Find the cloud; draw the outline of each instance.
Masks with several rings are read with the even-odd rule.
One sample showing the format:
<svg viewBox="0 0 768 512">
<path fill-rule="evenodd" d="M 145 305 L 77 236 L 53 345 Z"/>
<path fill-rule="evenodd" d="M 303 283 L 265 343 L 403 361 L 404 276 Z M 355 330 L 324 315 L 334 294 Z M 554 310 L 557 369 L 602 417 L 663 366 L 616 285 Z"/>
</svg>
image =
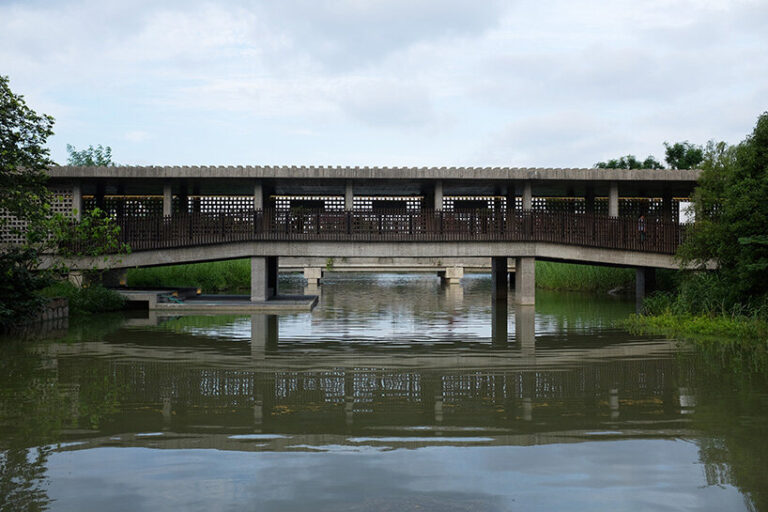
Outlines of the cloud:
<svg viewBox="0 0 768 512">
<path fill-rule="evenodd" d="M 124 133 L 124 139 L 131 142 L 142 142 L 150 138 L 150 134 L 146 131 L 142 130 L 132 130 Z"/>
</svg>

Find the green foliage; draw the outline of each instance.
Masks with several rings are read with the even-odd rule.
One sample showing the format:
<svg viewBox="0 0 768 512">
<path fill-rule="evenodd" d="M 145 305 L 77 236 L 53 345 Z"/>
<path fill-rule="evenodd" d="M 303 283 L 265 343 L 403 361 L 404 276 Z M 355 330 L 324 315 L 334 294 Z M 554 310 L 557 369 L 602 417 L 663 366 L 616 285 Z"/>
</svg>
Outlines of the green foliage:
<svg viewBox="0 0 768 512">
<path fill-rule="evenodd" d="M 672 144 L 664 143 L 665 149 L 665 160 L 671 169 L 696 169 L 704 160 L 704 150 L 701 146 L 695 145 L 687 141 Z"/>
<path fill-rule="evenodd" d="M 61 215 L 53 216 L 50 223 L 50 230 L 58 245 L 58 253 L 63 257 L 80 256 L 92 256 L 126 254 L 130 252 L 130 247 L 119 241 L 120 228 L 113 219 L 109 217 L 107 213 L 97 207 L 82 214 L 80 222 L 74 222 L 69 218 Z"/>
<path fill-rule="evenodd" d="M 755 303 L 761 303 L 768 294 L 768 281 L 765 277 L 766 264 L 768 260 L 768 246 L 765 242 L 768 235 L 768 140 L 768 111 L 759 117 L 753 133 L 737 146 L 731 147 L 724 143 L 709 143 L 704 154 L 703 172 L 693 199 L 696 219 L 678 253 L 684 263 L 703 265 L 712 260 L 718 264 L 719 291 L 709 290 L 729 308 L 739 303 L 751 308 Z"/>
<path fill-rule="evenodd" d="M 246 259 L 225 261 L 136 269 L 128 270 L 127 281 L 130 286 L 165 287 L 196 287 L 208 292 L 249 289 L 250 283 L 250 262 Z"/>
<path fill-rule="evenodd" d="M 113 290 L 108 289 L 100 285 L 94 285 L 82 288 L 77 287 L 71 283 L 62 281 L 54 284 L 46 288 L 42 291 L 42 295 L 49 297 L 66 297 L 69 301 L 70 314 L 79 315 L 115 311 L 122 309 L 124 305 L 124 300 L 122 296 Z"/>
<path fill-rule="evenodd" d="M 67 161 L 68 165 L 75 166 L 97 166 L 106 167 L 115 165 L 112 159 L 112 151 L 110 146 L 103 147 L 101 144 L 95 147 L 91 145 L 86 149 L 78 151 L 74 146 L 67 144 L 66 148 L 69 156 Z"/>
<path fill-rule="evenodd" d="M 49 274 L 36 271 L 38 255 L 34 249 L 21 247 L 4 248 L 0 256 L 0 331 L 6 330 L 13 325 L 23 323 L 34 317 L 47 301 L 37 293 L 50 283 L 51 278 Z"/>
<path fill-rule="evenodd" d="M 641 161 L 637 159 L 634 155 L 627 155 L 616 159 L 612 159 L 605 162 L 597 162 L 594 166 L 595 168 L 608 169 L 664 169 L 663 165 L 657 160 L 653 156 L 649 155 L 645 160 Z"/>
<path fill-rule="evenodd" d="M 536 284 L 537 288 L 566 291 L 606 292 L 615 288 L 629 288 L 634 286 L 635 271 L 631 269 L 560 263 L 541 261 L 536 261 Z"/>
</svg>

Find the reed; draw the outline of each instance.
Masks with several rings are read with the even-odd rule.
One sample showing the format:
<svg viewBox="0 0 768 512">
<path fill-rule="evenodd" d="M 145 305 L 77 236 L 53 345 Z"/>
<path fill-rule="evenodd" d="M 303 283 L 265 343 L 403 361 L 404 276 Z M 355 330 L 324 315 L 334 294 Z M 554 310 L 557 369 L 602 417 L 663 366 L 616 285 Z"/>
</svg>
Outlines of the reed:
<svg viewBox="0 0 768 512">
<path fill-rule="evenodd" d="M 129 270 L 127 274 L 127 285 L 133 287 L 193 287 L 200 288 L 206 293 L 235 290 L 245 290 L 250 288 L 250 261 L 246 259 L 233 260 L 146 268 Z"/>
<path fill-rule="evenodd" d="M 536 261 L 536 288 L 565 291 L 579 291 L 603 293 L 617 288 L 628 290 L 634 288 L 635 275 L 634 269 L 597 266 L 540 261 Z"/>
</svg>

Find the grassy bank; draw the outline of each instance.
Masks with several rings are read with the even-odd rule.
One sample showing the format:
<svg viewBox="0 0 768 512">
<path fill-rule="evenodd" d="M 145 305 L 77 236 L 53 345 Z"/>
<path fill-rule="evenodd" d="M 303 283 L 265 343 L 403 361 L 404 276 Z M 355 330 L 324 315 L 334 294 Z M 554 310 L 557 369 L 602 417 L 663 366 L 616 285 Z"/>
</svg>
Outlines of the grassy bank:
<svg viewBox="0 0 768 512">
<path fill-rule="evenodd" d="M 536 284 L 537 288 L 554 290 L 595 292 L 604 293 L 615 288 L 628 289 L 633 289 L 635 280 L 635 273 L 633 269 L 598 266 L 536 261 Z"/>
<path fill-rule="evenodd" d="M 716 341 L 724 343 L 768 343 L 768 321 L 756 316 L 730 316 L 722 314 L 707 315 L 676 314 L 670 311 L 652 315 L 632 315 L 621 324 L 632 332 L 643 334 L 658 334 L 672 337 L 689 339 L 695 341 Z"/>
<path fill-rule="evenodd" d="M 124 304 L 124 300 L 121 295 L 100 285 L 95 285 L 85 288 L 79 288 L 68 282 L 59 282 L 42 290 L 42 294 L 47 297 L 64 297 L 68 299 L 69 303 L 69 310 L 71 315 L 82 315 L 86 314 L 107 312 L 120 310 Z"/>
<path fill-rule="evenodd" d="M 208 293 L 227 290 L 247 290 L 250 286 L 250 261 L 246 259 L 235 260 L 146 268 L 129 270 L 127 276 L 127 285 L 137 287 L 194 287 L 199 288 Z"/>
</svg>

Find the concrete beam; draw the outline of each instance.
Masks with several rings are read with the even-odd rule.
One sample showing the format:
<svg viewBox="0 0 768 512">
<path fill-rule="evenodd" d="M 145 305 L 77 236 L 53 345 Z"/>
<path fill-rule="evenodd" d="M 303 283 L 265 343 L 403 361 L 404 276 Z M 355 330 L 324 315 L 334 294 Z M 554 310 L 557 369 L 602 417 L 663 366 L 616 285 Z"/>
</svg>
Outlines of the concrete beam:
<svg viewBox="0 0 768 512">
<path fill-rule="evenodd" d="M 170 183 L 163 183 L 163 215 L 168 216 L 172 215 L 172 187 Z"/>
<path fill-rule="evenodd" d="M 619 190 L 617 182 L 614 181 L 610 183 L 608 203 L 608 215 L 612 217 L 619 217 Z"/>
<path fill-rule="evenodd" d="M 105 258 L 89 257 L 63 259 L 47 255 L 43 256 L 43 267 L 48 267 L 61 261 L 74 269 L 126 268 L 154 266 L 268 256 L 278 254 L 291 257 L 348 258 L 358 257 L 413 258 L 526 257 L 555 261 L 631 267 L 646 267 L 679 269 L 679 264 L 673 255 L 566 245 L 543 242 L 379 242 L 374 243 L 327 241 L 317 242 L 259 241 L 181 248 L 171 248 L 154 251 L 135 251 L 129 254 Z M 717 268 L 714 261 L 707 264 L 709 269 Z"/>
<path fill-rule="evenodd" d="M 529 257 L 520 257 L 516 259 L 515 282 L 515 303 L 522 305 L 533 305 L 535 302 L 535 258 Z"/>
</svg>

